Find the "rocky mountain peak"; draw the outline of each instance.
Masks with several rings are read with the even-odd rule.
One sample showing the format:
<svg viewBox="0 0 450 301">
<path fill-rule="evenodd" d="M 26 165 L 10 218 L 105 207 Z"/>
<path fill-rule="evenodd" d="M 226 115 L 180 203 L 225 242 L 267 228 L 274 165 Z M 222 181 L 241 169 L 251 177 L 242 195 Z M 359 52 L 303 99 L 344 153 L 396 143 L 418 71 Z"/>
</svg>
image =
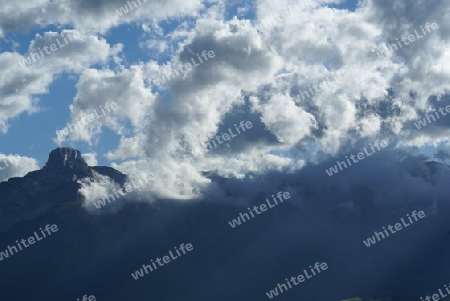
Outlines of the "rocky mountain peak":
<svg viewBox="0 0 450 301">
<path fill-rule="evenodd" d="M 44 169 L 57 170 L 65 170 L 69 169 L 74 170 L 82 170 L 88 167 L 87 163 L 85 161 L 82 157 L 80 151 L 70 147 L 58 147 L 49 153 L 49 158 L 44 168 Z"/>
<path fill-rule="evenodd" d="M 80 151 L 70 147 L 55 148 L 49 155 L 49 158 L 45 166 L 40 170 L 33 171 L 22 177 L 14 177 L 5 182 L 0 183 L 0 232 L 5 231 L 20 221 L 25 220 L 32 219 L 49 210 L 60 210 L 66 206 L 80 207 L 83 202 L 83 197 L 78 193 L 81 186 L 80 180 L 95 180 L 97 174 L 108 177 L 117 183 L 121 188 L 125 184 L 127 176 L 118 171 L 113 168 L 105 166 L 89 166 L 82 157 Z"/>
</svg>

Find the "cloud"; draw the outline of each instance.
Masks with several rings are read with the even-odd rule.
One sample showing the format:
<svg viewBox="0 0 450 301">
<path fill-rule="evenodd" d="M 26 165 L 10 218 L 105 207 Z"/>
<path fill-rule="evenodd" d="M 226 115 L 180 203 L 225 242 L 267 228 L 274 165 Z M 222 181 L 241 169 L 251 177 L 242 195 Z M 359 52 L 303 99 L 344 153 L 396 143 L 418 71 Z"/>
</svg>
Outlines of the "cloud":
<svg viewBox="0 0 450 301">
<path fill-rule="evenodd" d="M 142 66 L 134 66 L 129 70 L 125 70 L 116 72 L 111 70 L 86 69 L 80 78 L 77 84 L 78 90 L 73 103 L 70 107 L 71 113 L 71 119 L 68 124 L 75 124 L 92 114 L 98 116 L 94 121 L 81 126 L 76 127 L 71 133 L 55 139 L 58 145 L 65 141 L 67 136 L 74 141 L 84 141 L 92 145 L 96 143 L 95 140 L 102 131 L 102 127 L 108 128 L 114 131 L 119 135 L 126 134 L 123 130 L 122 122 L 129 121 L 133 127 L 140 128 L 146 124 L 149 108 L 152 104 L 151 99 L 155 98 L 148 89 L 144 82 Z M 119 108 L 111 110 L 113 101 Z"/>
<path fill-rule="evenodd" d="M 8 155 L 0 154 L 0 182 L 6 181 L 13 177 L 23 177 L 28 173 L 39 169 L 38 163 L 36 159 L 28 157 L 16 155 Z"/>
<path fill-rule="evenodd" d="M 135 65 L 119 67 L 116 71 L 87 69 L 77 83 L 78 91 L 72 107 L 72 122 L 86 111 L 114 98 L 122 109 L 87 127 L 72 133 L 69 139 L 95 144 L 104 127 L 112 130 L 121 138 L 118 147 L 105 154 L 111 160 L 125 160 L 125 163 L 114 163 L 117 168 L 132 175 L 148 168 L 160 176 L 151 190 L 157 196 L 183 199 L 196 196 L 209 182 L 200 172 L 213 169 L 222 175 L 241 177 L 249 172 L 264 173 L 274 170 L 285 170 L 287 163 L 295 164 L 294 171 L 309 163 L 326 161 L 332 156 L 346 155 L 349 149 L 358 149 L 368 141 L 387 138 L 395 146 L 421 146 L 434 141 L 445 142 L 446 127 L 438 130 L 414 131 L 411 126 L 423 112 L 428 111 L 427 105 L 438 94 L 442 96 L 449 87 L 446 73 L 418 73 L 417 59 L 427 57 L 427 62 L 442 63 L 440 54 L 448 47 L 439 30 L 412 45 L 410 49 L 401 49 L 392 57 L 381 60 L 372 50 L 382 43 L 392 41 L 420 25 L 418 20 L 408 20 L 402 23 L 402 31 L 393 30 L 398 14 L 390 20 L 383 19 L 384 8 L 370 1 L 363 1 L 355 12 L 327 8 L 333 1 L 303 3 L 298 10 L 259 31 L 257 26 L 266 18 L 285 11 L 296 2 L 284 1 L 275 5 L 262 1 L 257 6 L 257 19 L 251 22 L 217 21 L 216 7 L 211 8 L 212 15 L 199 16 L 194 27 L 182 26 L 167 34 L 183 33 L 185 39 L 180 39 L 169 63 L 163 64 L 152 60 Z M 205 143 L 240 120 L 251 120 L 255 127 L 244 134 L 210 152 L 205 151 Z M 174 70 L 177 64 L 190 62 L 205 50 L 212 50 L 216 55 L 187 73 L 168 82 L 165 87 L 156 87 L 154 79 Z M 448 22 L 439 14 L 421 11 L 423 21 L 437 21 L 441 29 L 445 29 Z M 336 82 L 327 89 L 316 90 L 314 85 L 326 81 Z M 312 151 L 313 143 L 324 145 L 319 153 Z M 307 99 L 294 99 L 305 90 L 310 94 Z M 340 77 L 343 70 L 347 71 L 347 77 Z M 413 11 L 420 9 L 417 5 L 412 5 Z M 448 9 L 440 1 L 442 10 Z M 270 164 L 264 162 L 272 157 Z"/>
<path fill-rule="evenodd" d="M 84 159 L 89 166 L 98 166 L 97 158 L 97 154 L 95 152 L 93 153 L 86 153 L 82 154 L 83 159 Z"/>
<path fill-rule="evenodd" d="M 17 53 L 6 52 L 0 53 L 0 79 L 3 83 L 0 87 L 0 104 L 3 108 L 0 114 L 0 132 L 7 133 L 9 126 L 9 120 L 24 113 L 34 114 L 40 111 L 39 104 L 40 100 L 39 95 L 48 93 L 48 88 L 55 78 L 55 75 L 65 72 L 82 72 L 92 64 L 106 62 L 108 58 L 119 53 L 121 49 L 120 45 L 110 48 L 104 39 L 100 39 L 95 36 L 81 34 L 81 39 L 71 41 L 67 38 L 67 45 L 63 39 L 74 34 L 73 30 L 64 30 L 60 33 L 47 32 L 42 35 L 37 34 L 35 39 L 31 41 L 27 54 L 23 56 Z M 52 44 L 59 45 L 57 39 L 63 46 L 52 52 L 47 48 L 48 55 L 42 47 L 50 48 Z M 36 54 L 34 61 L 28 56 L 32 53 Z"/>
<path fill-rule="evenodd" d="M 98 209 L 95 208 L 94 203 L 104 198 L 108 195 L 121 188 L 120 186 L 108 177 L 94 172 L 94 179 L 87 178 L 89 179 L 78 180 L 78 182 L 81 186 L 79 190 L 79 193 L 84 196 L 85 201 L 83 206 L 87 210 L 91 212 L 98 212 Z"/>
<path fill-rule="evenodd" d="M 13 118 L 18 116 L 23 113 L 27 112 L 29 114 L 35 113 L 39 110 L 37 105 L 40 100 L 34 95 L 47 93 L 47 88 L 52 80 L 52 74 L 43 74 L 37 70 L 20 68 L 18 62 L 24 59 L 16 53 L 4 52 L 0 54 L 0 80 L 2 83 L 0 87 L 0 105 L 2 109 L 0 112 L 0 131 L 4 133 L 8 131 L 9 125 L 8 121 Z"/>
<path fill-rule="evenodd" d="M 112 47 L 107 43 L 105 39 L 92 34 L 88 34 L 75 30 L 63 30 L 60 32 L 46 32 L 42 35 L 36 34 L 35 39 L 30 43 L 26 57 L 31 63 L 27 68 L 37 68 L 45 72 L 59 73 L 64 71 L 81 72 L 88 68 L 94 64 L 104 64 L 112 57 L 116 55 L 122 50 L 122 46 L 118 44 Z M 33 60 L 30 56 L 33 52 L 36 58 L 41 57 L 40 59 Z"/>
<path fill-rule="evenodd" d="M 160 176 L 149 191 L 158 196 L 184 199 L 201 196 L 201 192 L 210 182 L 201 172 L 212 169 L 221 175 L 241 177 L 250 172 L 262 174 L 278 170 L 291 171 L 347 154 L 350 149 L 357 149 L 369 140 L 389 139 L 393 147 L 418 147 L 448 143 L 448 125 L 443 119 L 417 131 L 412 124 L 448 98 L 450 72 L 428 67 L 437 64 L 445 67 L 445 58 L 450 46 L 447 41 L 449 22 L 444 16 L 449 7 L 444 1 L 439 1 L 429 10 L 423 10 L 421 5 L 409 0 L 392 8 L 369 0 L 361 1 L 355 12 L 328 7 L 338 1 L 286 1 L 276 2 L 260 1 L 254 6 L 244 5 L 245 9 L 255 9 L 255 20 L 223 20 L 224 3 L 212 2 L 207 6 L 197 1 L 179 3 L 174 7 L 154 1 L 147 2 L 121 17 L 110 12 L 126 4 L 120 2 L 34 3 L 44 8 L 34 19 L 37 24 L 46 24 L 45 18 L 52 22 L 73 23 L 83 37 L 37 62 L 35 68 L 54 74 L 68 71 L 79 73 L 76 95 L 70 108 L 69 126 L 114 99 L 119 109 L 55 139 L 56 144 L 81 141 L 95 148 L 105 128 L 118 135 L 119 145 L 104 154 L 116 167 L 133 175 L 148 169 Z M 124 44 L 111 45 L 97 33 L 127 22 L 138 22 L 142 31 L 140 45 L 152 51 L 162 51 L 159 57 L 132 64 L 125 64 Z M 440 25 L 438 30 L 382 59 L 373 50 L 419 28 L 427 22 L 435 22 Z M 250 120 L 255 127 L 211 151 L 206 151 L 205 143 L 242 120 Z M 155 80 L 198 57 L 204 51 L 214 51 L 215 56 L 161 86 L 155 85 Z M 3 116 L 5 130 L 7 120 L 24 112 L 33 112 L 39 109 L 32 101 L 33 90 L 22 94 L 22 105 Z M 39 35 L 30 43 L 29 52 L 54 42 L 61 34 L 71 34 L 74 30 L 62 30 L 61 33 L 49 32 Z M 160 20 L 180 16 L 179 22 L 169 30 L 161 28 Z M 168 61 L 163 59 L 168 36 L 175 37 Z M 27 11 L 35 7 L 32 3 L 19 7 L 11 4 L 6 10 Z M 70 9 L 72 14 L 63 13 L 51 19 L 47 15 L 50 8 L 63 12 Z M 52 80 L 48 78 L 38 85 L 38 91 L 44 91 Z M 326 89 L 317 89 L 316 85 L 325 81 L 335 83 Z M 0 25 L 5 31 L 18 29 L 17 24 Z M 343 70 L 348 71 L 345 78 L 337 79 Z M 279 15 L 276 22 L 262 22 Z M 112 60 L 118 66 L 113 69 L 108 65 Z M 317 152 L 316 145 L 328 145 Z M 33 74 L 31 66 L 22 71 Z M 287 14 L 289 8 L 296 5 L 297 9 Z M 92 24 L 94 14 L 98 25 Z M 154 7 L 162 8 L 149 14 Z M 310 95 L 298 98 L 302 92 Z M 94 64 L 102 64 L 102 69 L 97 68 Z"/>
<path fill-rule="evenodd" d="M 65 29 L 40 33 L 29 43 L 28 52 L 38 49 L 75 30 L 81 32 L 82 38 L 46 56 L 29 67 L 20 69 L 17 62 L 24 58 L 17 53 L 5 52 L 0 54 L 0 106 L 0 130 L 7 132 L 10 120 L 25 113 L 39 113 L 38 95 L 46 93 L 55 76 L 67 72 L 77 75 L 76 94 L 69 108 L 70 116 L 67 127 L 114 100 L 120 108 L 54 139 L 57 144 L 85 142 L 91 149 L 84 157 L 92 164 L 97 164 L 97 153 L 111 160 L 111 166 L 128 175 L 131 183 L 151 171 L 156 178 L 105 210 L 118 210 L 125 201 L 153 201 L 157 199 L 202 200 L 245 210 L 250 204 L 259 203 L 277 191 L 289 191 L 292 197 L 286 201 L 285 215 L 274 212 L 273 221 L 286 230 L 283 234 L 274 228 L 256 235 L 255 243 L 241 259 L 255 255 L 253 249 L 267 247 L 267 239 L 277 235 L 270 248 L 281 253 L 301 247 L 291 237 L 299 237 L 316 243 L 308 245 L 308 253 L 330 255 L 336 265 L 336 276 L 343 269 L 360 265 L 363 260 L 352 243 L 367 237 L 365 231 L 391 223 L 408 210 L 423 210 L 444 225 L 446 216 L 449 168 L 441 163 L 429 162 L 430 146 L 439 148 L 434 157 L 445 162 L 449 156 L 449 121 L 444 116 L 419 130 L 413 124 L 447 103 L 450 89 L 450 71 L 448 62 L 450 26 L 448 1 L 438 0 L 426 5 L 421 1 L 362 0 L 355 11 L 330 8 L 331 4 L 343 4 L 338 0 L 258 1 L 251 4 L 237 2 L 188 0 L 148 1 L 121 17 L 115 11 L 127 3 L 120 1 L 40 1 L 10 3 L 0 0 L 5 10 L 0 14 L 0 35 L 54 25 Z M 330 177 L 324 171 L 346 156 L 357 153 L 374 140 L 389 140 L 389 147 Z M 119 187 L 108 178 L 97 175 L 92 181 L 80 182 L 87 210 L 100 211 L 91 205 Z M 420 29 L 428 22 L 437 22 L 439 29 L 381 59 L 376 53 L 381 45 L 395 43 L 405 35 Z M 148 54 L 128 64 L 128 42 L 114 44 L 111 28 L 133 29 L 139 37 L 137 43 Z M 212 150 L 206 151 L 206 142 L 242 121 L 252 121 L 252 128 Z M 155 80 L 198 57 L 204 51 L 214 51 L 215 56 L 163 85 L 156 85 Z M 105 132 L 118 138 L 118 145 L 100 152 L 99 142 Z M 407 243 L 395 251 L 402 256 L 411 249 L 412 243 Z M 350 254 L 351 260 L 342 260 L 332 254 Z M 321 82 L 335 83 L 324 89 L 316 89 Z M 285 14 L 295 3 L 299 5 L 295 12 Z M 349 251 L 323 248 L 325 244 Z M 240 19 L 230 19 L 230 13 L 239 15 Z M 348 76 L 337 79 L 344 69 Z M 365 280 L 364 289 L 374 284 Z M 300 209 L 292 215 L 290 206 Z M 265 21 L 279 15 L 274 23 Z M 290 239 L 279 239 L 280 234 Z"/>
<path fill-rule="evenodd" d="M 84 29 L 90 32 L 95 32 L 106 33 L 108 29 L 123 24 L 146 20 L 161 20 L 172 17 L 191 16 L 195 15 L 203 6 L 201 0 L 191 0 L 187 1 L 177 0 L 172 0 L 165 2 L 154 0 L 141 1 L 142 5 L 138 5 L 137 0 L 135 1 L 136 5 L 132 5 L 133 10 L 126 14 L 121 16 L 115 11 L 124 6 L 128 6 L 127 1 L 119 0 L 110 1 L 98 0 L 92 1 L 84 0 L 80 1 L 70 0 L 65 0 L 56 2 L 49 0 L 34 0 L 30 1 L 26 4 L 20 3 L 14 3 L 3 0 L 0 3 L 3 9 L 0 13 L 0 37 L 10 32 L 21 31 L 23 32 L 32 28 L 47 25 L 58 25 L 73 24 L 76 29 Z"/>
</svg>

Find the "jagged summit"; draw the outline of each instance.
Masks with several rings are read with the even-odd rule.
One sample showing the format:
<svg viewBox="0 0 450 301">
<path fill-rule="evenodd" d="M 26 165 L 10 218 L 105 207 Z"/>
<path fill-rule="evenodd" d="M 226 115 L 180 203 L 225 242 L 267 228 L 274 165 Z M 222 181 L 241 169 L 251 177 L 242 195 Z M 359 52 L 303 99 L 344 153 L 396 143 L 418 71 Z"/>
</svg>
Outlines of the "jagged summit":
<svg viewBox="0 0 450 301">
<path fill-rule="evenodd" d="M 85 178 L 94 178 L 94 172 L 107 176 L 121 185 L 125 182 L 126 176 L 113 168 L 104 166 L 88 166 L 88 165 L 82 156 L 80 151 L 71 147 L 58 147 L 50 152 L 48 161 L 47 162 L 40 172 L 42 172 L 45 179 L 46 179 L 53 184 L 67 182 L 77 182 L 77 180 Z"/>
<path fill-rule="evenodd" d="M 47 210 L 53 210 L 62 206 L 62 204 L 74 204 L 80 207 L 83 200 L 79 193 L 81 186 L 80 180 L 95 180 L 97 175 L 102 175 L 108 177 L 117 183 L 121 187 L 125 184 L 127 176 L 119 171 L 107 166 L 88 166 L 82 157 L 80 151 L 70 147 L 57 148 L 50 152 L 48 161 L 44 167 L 40 170 L 33 171 L 22 177 L 14 177 L 5 182 L 0 183 L 0 232 L 5 231 L 18 222 L 22 220 L 26 220 L 34 218 Z"/>
<path fill-rule="evenodd" d="M 43 169 L 83 169 L 89 167 L 85 161 L 82 157 L 81 152 L 71 147 L 58 147 L 52 151 L 49 155 L 49 159 Z"/>
</svg>

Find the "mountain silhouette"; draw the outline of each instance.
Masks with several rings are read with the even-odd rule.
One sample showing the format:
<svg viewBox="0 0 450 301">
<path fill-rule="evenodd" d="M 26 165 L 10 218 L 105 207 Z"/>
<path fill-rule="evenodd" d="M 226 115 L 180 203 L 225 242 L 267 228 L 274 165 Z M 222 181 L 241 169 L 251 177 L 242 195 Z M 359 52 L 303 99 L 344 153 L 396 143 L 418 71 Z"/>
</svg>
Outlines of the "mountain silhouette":
<svg viewBox="0 0 450 301">
<path fill-rule="evenodd" d="M 16 177 L 12 178 L 5 182 L 0 183 L 0 194 L 1 198 L 0 207 L 0 232 L 6 231 L 13 225 L 19 221 L 24 220 L 31 219 L 48 210 L 55 209 L 66 203 L 80 202 L 81 198 L 78 192 L 81 186 L 78 180 L 95 178 L 95 173 L 102 175 L 107 176 L 122 187 L 126 180 L 126 175 L 110 167 L 89 167 L 81 155 L 80 151 L 69 147 L 64 147 L 53 150 L 49 155 L 49 159 L 43 168 L 29 173 L 22 178 Z"/>
<path fill-rule="evenodd" d="M 426 218 L 368 248 L 361 242 L 377 231 L 417 208 L 417 203 L 405 204 L 402 213 L 387 211 L 368 204 L 362 192 L 355 215 L 342 214 L 342 208 L 333 207 L 333 199 L 317 202 L 291 203 L 287 201 L 233 228 L 227 223 L 244 213 L 248 213 L 247 207 L 261 204 L 267 196 L 262 193 L 242 206 L 220 203 L 212 190 L 203 200 L 184 201 L 160 199 L 150 203 L 126 202 L 121 210 L 112 213 L 100 209 L 93 214 L 83 208 L 84 198 L 79 192 L 80 180 L 94 180 L 98 174 L 109 177 L 122 187 L 128 176 L 110 167 L 89 167 L 79 151 L 72 148 L 57 148 L 50 153 L 48 161 L 42 169 L 31 172 L 22 178 L 13 178 L 0 184 L 0 253 L 15 245 L 17 240 L 26 239 L 47 225 L 57 225 L 59 231 L 0 261 L 0 282 L 2 286 L 2 299 L 19 301 L 28 300 L 46 301 L 75 300 L 85 295 L 94 295 L 97 300 L 117 301 L 122 300 L 195 301 L 266 300 L 266 293 L 287 277 L 296 276 L 316 262 L 326 262 L 329 268 L 314 278 L 281 294 L 276 300 L 341 300 L 356 296 L 413 296 L 391 300 L 413 300 L 437 290 L 448 278 L 450 263 L 446 258 L 450 247 L 448 218 L 449 208 L 441 206 L 433 218 Z M 410 166 L 406 175 L 422 185 L 434 185 L 439 177 L 447 177 L 448 166 L 428 162 L 418 166 Z M 214 186 L 228 187 L 227 198 L 238 198 L 241 185 L 261 185 L 265 180 L 263 175 L 254 175 L 248 180 L 221 177 L 211 172 L 204 172 Z M 157 258 L 161 258 L 182 244 L 193 244 L 193 250 L 137 280 L 130 275 Z"/>
</svg>

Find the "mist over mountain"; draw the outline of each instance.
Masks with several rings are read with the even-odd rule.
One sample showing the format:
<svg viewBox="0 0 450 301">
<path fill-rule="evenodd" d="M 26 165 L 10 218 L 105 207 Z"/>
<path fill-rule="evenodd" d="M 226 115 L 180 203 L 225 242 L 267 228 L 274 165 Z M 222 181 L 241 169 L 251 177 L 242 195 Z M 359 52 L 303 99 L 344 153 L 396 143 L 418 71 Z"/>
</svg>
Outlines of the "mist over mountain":
<svg viewBox="0 0 450 301">
<path fill-rule="evenodd" d="M 186 202 L 165 199 L 150 203 L 129 201 L 116 213 L 92 214 L 83 207 L 84 197 L 78 193 L 79 179 L 94 178 L 96 173 L 109 177 L 123 186 L 127 176 L 111 168 L 87 166 L 79 151 L 71 148 L 59 148 L 52 151 L 44 168 L 0 184 L 2 199 L 2 215 L 10 217 L 4 224 L 0 236 L 1 250 L 48 224 L 58 224 L 59 232 L 0 262 L 3 297 L 9 300 L 73 300 L 85 294 L 94 294 L 97 300 L 211 300 L 248 300 L 265 298 L 265 293 L 285 278 L 296 276 L 315 262 L 326 262 L 330 268 L 314 278 L 278 296 L 280 300 L 304 299 L 314 296 L 314 300 L 338 300 L 355 296 L 418 296 L 436 288 L 436 283 L 448 283 L 445 273 L 450 267 L 446 255 L 450 242 L 448 216 L 449 208 L 444 202 L 446 196 L 437 194 L 404 202 L 394 200 L 384 189 L 393 189 L 386 184 L 376 190 L 384 193 L 385 200 L 380 200 L 372 187 L 348 176 L 350 183 L 340 179 L 320 189 L 308 183 L 328 176 L 321 169 L 321 175 L 315 175 L 316 166 L 307 167 L 305 171 L 287 175 L 276 173 L 239 179 L 217 177 L 209 174 L 217 197 L 210 191 L 204 199 Z M 396 178 L 398 188 L 408 184 L 410 190 L 439 189 L 440 184 L 448 181 L 448 166 L 434 162 L 419 162 L 405 164 L 404 173 L 388 169 L 389 161 L 377 169 L 383 173 L 387 183 Z M 234 228 L 227 222 L 265 201 L 264 191 L 243 203 L 236 196 L 248 194 L 257 186 L 263 186 L 270 182 L 281 191 L 290 191 L 292 198 Z M 131 274 L 156 257 L 161 257 L 180 243 L 191 243 L 194 250 L 138 280 L 132 279 Z M 384 226 L 397 222 L 414 210 L 424 210 L 427 217 L 367 248 L 362 242 Z M 409 192 L 398 190 L 395 194 L 399 199 Z M 23 205 L 19 208 L 5 206 L 9 202 Z M 33 196 L 24 193 L 25 188 L 33 190 Z M 220 196 L 226 196 L 228 203 L 223 202 Z"/>
<path fill-rule="evenodd" d="M 1 197 L 0 208 L 0 232 L 7 230 L 15 223 L 22 220 L 32 219 L 49 210 L 73 204 L 80 201 L 79 191 L 80 187 L 78 180 L 94 178 L 94 173 L 96 173 L 107 176 L 112 179 L 120 185 L 125 183 L 126 176 L 113 168 L 107 167 L 89 167 L 82 157 L 80 151 L 70 148 L 58 148 L 49 153 L 49 158 L 45 166 L 40 170 L 31 172 L 22 178 L 11 178 L 6 182 L 0 183 L 0 193 Z"/>
<path fill-rule="evenodd" d="M 450 163 L 450 1 L 384 0 L 60 0 L 0 0 L 0 266 L 1 300 L 135 301 L 269 300 L 360 301 L 450 301 L 450 221 Z"/>
</svg>

